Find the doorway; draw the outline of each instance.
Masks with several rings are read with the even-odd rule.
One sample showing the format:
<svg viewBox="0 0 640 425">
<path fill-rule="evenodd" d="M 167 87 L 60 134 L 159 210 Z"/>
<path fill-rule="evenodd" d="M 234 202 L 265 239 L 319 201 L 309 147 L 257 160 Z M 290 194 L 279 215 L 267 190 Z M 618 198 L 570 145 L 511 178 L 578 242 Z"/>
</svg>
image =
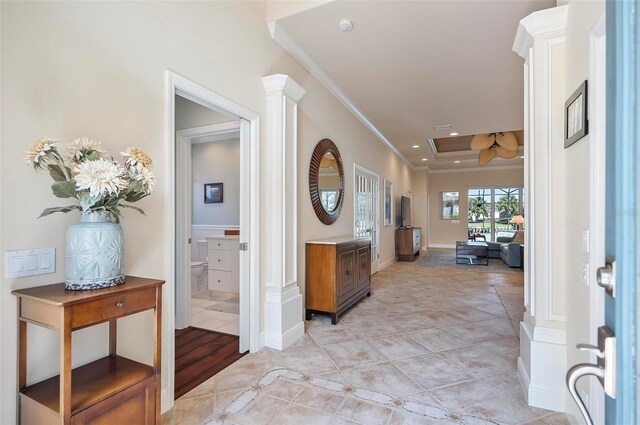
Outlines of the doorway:
<svg viewBox="0 0 640 425">
<path fill-rule="evenodd" d="M 166 271 L 167 281 L 164 288 L 165 299 L 163 317 L 163 365 L 167 378 L 167 390 L 162 393 L 162 410 L 166 412 L 174 403 L 176 360 L 176 343 L 173 335 L 177 324 L 184 325 L 186 309 L 182 308 L 190 298 L 187 291 L 179 291 L 177 283 L 191 281 L 191 269 L 190 265 L 191 249 L 189 242 L 191 231 L 186 224 L 190 221 L 192 181 L 181 170 L 191 146 L 191 140 L 186 144 L 185 139 L 201 137 L 199 131 L 208 130 L 198 126 L 187 134 L 176 135 L 175 119 L 176 107 L 176 95 L 232 118 L 237 122 L 235 131 L 239 131 L 240 159 L 239 237 L 237 243 L 239 292 L 239 343 L 236 353 L 255 352 L 261 348 L 259 334 L 258 233 L 259 229 L 258 200 L 259 191 L 258 168 L 258 130 L 259 115 L 171 71 L 167 71 L 166 113 L 167 131 L 166 152 L 168 161 L 167 180 L 168 204 L 175 206 L 167 211 L 166 232 L 168 240 L 166 255 Z"/>
<path fill-rule="evenodd" d="M 367 238 L 371 239 L 371 275 L 375 274 L 378 270 L 379 262 L 379 233 L 380 229 L 379 210 L 379 178 L 378 174 L 372 172 L 354 163 L 354 237 L 357 239 Z"/>
<path fill-rule="evenodd" d="M 178 258 L 177 262 L 184 278 L 176 280 L 176 329 L 184 329 L 191 326 L 238 336 L 240 316 L 246 316 L 245 305 L 240 304 L 239 251 L 240 228 L 239 224 L 240 172 L 240 120 L 207 108 L 176 95 L 176 172 L 177 196 L 180 201 L 177 207 L 184 219 L 178 225 L 186 228 L 187 242 L 186 250 L 179 249 L 185 258 Z M 185 269 L 190 269 L 187 277 Z"/>
</svg>

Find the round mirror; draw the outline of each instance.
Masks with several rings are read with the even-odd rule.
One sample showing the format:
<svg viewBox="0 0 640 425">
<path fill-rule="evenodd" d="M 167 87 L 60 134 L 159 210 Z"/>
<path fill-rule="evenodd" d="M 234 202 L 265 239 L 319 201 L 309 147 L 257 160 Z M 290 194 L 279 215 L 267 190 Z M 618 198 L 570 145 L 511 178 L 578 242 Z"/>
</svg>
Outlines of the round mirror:
<svg viewBox="0 0 640 425">
<path fill-rule="evenodd" d="M 310 192 L 312 204 L 315 212 L 319 219 L 325 224 L 331 224 L 336 221 L 339 215 L 344 197 L 344 175 L 342 161 L 336 145 L 330 139 L 323 139 L 316 146 L 313 153 L 310 166 L 309 177 Z"/>
</svg>

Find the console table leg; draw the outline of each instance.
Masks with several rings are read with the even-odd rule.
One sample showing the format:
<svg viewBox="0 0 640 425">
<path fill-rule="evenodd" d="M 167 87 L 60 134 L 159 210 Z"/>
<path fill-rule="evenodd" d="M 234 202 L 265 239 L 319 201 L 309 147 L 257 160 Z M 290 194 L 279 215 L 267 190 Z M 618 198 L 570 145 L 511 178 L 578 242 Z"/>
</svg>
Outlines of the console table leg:
<svg viewBox="0 0 640 425">
<path fill-rule="evenodd" d="M 69 425 L 71 422 L 71 338 L 71 315 L 68 308 L 64 308 L 61 315 L 60 334 L 60 383 L 59 381 L 60 388 L 59 392 L 60 396 L 60 406 L 59 410 L 60 414 L 60 423 L 63 425 Z"/>
</svg>

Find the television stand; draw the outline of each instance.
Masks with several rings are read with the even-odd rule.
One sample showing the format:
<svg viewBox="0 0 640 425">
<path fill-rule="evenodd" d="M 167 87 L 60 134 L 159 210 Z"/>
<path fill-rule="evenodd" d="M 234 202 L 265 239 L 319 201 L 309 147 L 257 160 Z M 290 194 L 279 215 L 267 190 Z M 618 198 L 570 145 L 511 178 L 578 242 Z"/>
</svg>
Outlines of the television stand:
<svg viewBox="0 0 640 425">
<path fill-rule="evenodd" d="M 412 227 L 401 227 L 396 230 L 396 254 L 398 258 L 398 261 L 414 261 L 419 254 L 421 246 L 421 228 L 417 227 Z"/>
</svg>

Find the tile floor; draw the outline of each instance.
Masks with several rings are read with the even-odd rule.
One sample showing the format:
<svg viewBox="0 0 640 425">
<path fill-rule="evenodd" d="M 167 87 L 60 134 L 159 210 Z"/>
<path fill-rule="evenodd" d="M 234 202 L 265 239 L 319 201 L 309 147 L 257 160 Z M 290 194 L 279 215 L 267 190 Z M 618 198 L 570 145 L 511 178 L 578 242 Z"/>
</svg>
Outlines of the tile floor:
<svg viewBox="0 0 640 425">
<path fill-rule="evenodd" d="M 373 276 L 372 297 L 364 299 L 344 315 L 335 327 L 326 318 L 317 316 L 306 322 L 307 335 L 284 351 L 264 349 L 257 353 L 248 355 L 182 397 L 162 419 L 164 424 L 225 424 L 248 425 L 271 424 L 380 424 L 384 425 L 452 423 L 465 424 L 495 424 L 560 425 L 569 423 L 565 415 L 527 406 L 516 375 L 519 342 L 517 333 L 522 293 L 522 274 L 417 268 L 414 263 L 397 263 Z M 498 293 L 506 294 L 508 308 L 504 306 Z"/>
<path fill-rule="evenodd" d="M 238 313 L 239 299 L 238 294 L 208 290 L 206 290 L 195 295 L 191 298 L 191 325 L 195 327 L 216 331 L 234 335 L 239 335 L 239 317 Z"/>
</svg>

